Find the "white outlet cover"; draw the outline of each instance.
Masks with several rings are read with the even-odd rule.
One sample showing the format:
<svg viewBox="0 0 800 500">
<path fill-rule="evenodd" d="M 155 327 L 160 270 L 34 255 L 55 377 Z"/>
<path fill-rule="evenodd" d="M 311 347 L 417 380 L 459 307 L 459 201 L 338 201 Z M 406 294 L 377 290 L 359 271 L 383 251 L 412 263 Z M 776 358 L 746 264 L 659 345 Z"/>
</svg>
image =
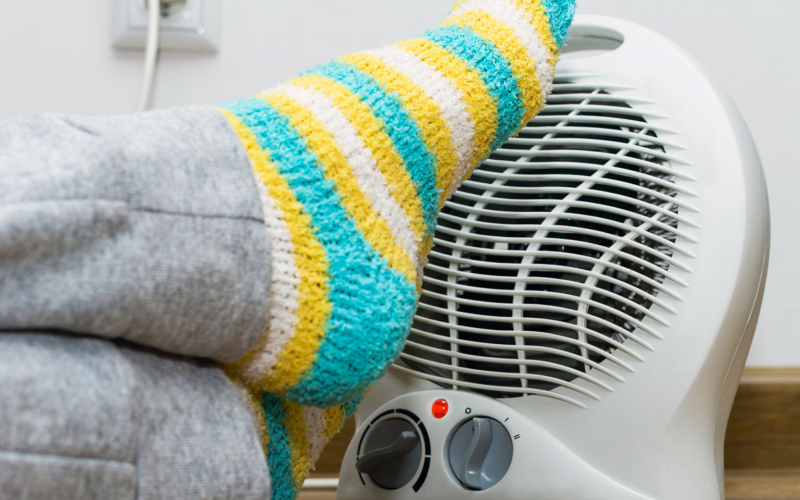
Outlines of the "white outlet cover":
<svg viewBox="0 0 800 500">
<path fill-rule="evenodd" d="M 168 6 L 169 14 L 161 18 L 159 47 L 163 50 L 217 51 L 219 47 L 221 27 L 221 8 L 222 0 L 184 0 L 186 1 Z M 145 49 L 148 25 L 148 14 L 145 0 L 115 0 L 112 36 L 113 47 L 121 49 Z"/>
</svg>

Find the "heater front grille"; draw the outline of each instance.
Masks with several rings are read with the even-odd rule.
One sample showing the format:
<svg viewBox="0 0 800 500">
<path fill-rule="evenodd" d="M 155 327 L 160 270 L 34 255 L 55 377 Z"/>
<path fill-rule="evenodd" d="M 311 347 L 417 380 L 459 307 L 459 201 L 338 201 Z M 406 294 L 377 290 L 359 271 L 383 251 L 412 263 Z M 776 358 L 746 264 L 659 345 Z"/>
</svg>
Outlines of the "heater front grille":
<svg viewBox="0 0 800 500">
<path fill-rule="evenodd" d="M 624 382 L 623 372 L 633 372 L 632 360 L 645 361 L 630 345 L 631 341 L 653 351 L 652 338 L 661 338 L 657 325 L 668 325 L 661 311 L 677 312 L 658 297 L 664 294 L 679 298 L 675 285 L 688 286 L 673 270 L 691 271 L 676 255 L 694 256 L 680 243 L 697 240 L 680 229 L 697 226 L 689 216 L 698 210 L 687 200 L 697 195 L 685 186 L 692 178 L 673 166 L 688 163 L 666 152 L 683 149 L 661 138 L 665 131 L 653 123 L 659 115 L 636 109 L 637 101 L 619 97 L 611 85 L 586 85 L 558 77 L 547 105 L 533 121 L 488 158 L 443 207 L 423 280 L 422 298 L 409 339 L 395 368 L 452 388 L 472 391 L 495 397 L 542 395 L 585 406 L 566 391 L 552 392 L 559 386 L 598 400 L 597 387 L 610 391 L 609 381 Z M 580 377 L 591 384 L 574 384 Z"/>
</svg>

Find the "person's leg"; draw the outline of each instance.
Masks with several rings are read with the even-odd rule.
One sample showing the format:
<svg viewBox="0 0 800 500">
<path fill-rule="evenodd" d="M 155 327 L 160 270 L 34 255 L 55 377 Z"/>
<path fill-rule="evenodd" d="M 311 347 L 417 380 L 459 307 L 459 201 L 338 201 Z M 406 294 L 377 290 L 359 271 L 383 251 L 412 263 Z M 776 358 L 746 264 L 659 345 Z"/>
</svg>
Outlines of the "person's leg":
<svg viewBox="0 0 800 500">
<path fill-rule="evenodd" d="M 574 0 L 460 0 L 440 26 L 419 37 L 374 50 L 351 54 L 315 68 L 253 98 L 228 103 L 221 107 L 248 153 L 258 181 L 272 252 L 270 325 L 259 343 L 240 361 L 226 366 L 226 371 L 248 387 L 265 414 L 267 446 L 275 500 L 294 499 L 322 447 L 353 410 L 365 390 L 384 373 L 402 349 L 414 315 L 424 266 L 440 207 L 478 163 L 539 112 L 551 88 L 556 62 L 573 14 Z"/>
<path fill-rule="evenodd" d="M 164 499 L 227 500 L 232 498 L 262 500 L 270 496 L 270 483 L 265 455 L 251 417 L 233 385 L 214 362 L 181 358 L 96 338 L 31 332 L 11 333 L 0 333 L 0 498 L 47 500 Z"/>
<path fill-rule="evenodd" d="M 248 157 L 224 116 L 212 106 L 194 106 L 132 115 L 91 117 L 39 114 L 0 121 L 0 330 L 56 329 L 130 341 L 176 354 L 210 358 L 222 362 L 238 360 L 259 340 L 266 326 L 271 262 L 260 199 Z"/>
<path fill-rule="evenodd" d="M 0 194 L 0 329 L 50 328 L 127 338 L 169 351 L 231 361 L 225 371 L 248 387 L 245 403 L 255 402 L 269 431 L 261 434 L 275 468 L 293 464 L 273 489 L 276 499 L 293 497 L 320 447 L 366 389 L 386 370 L 402 348 L 415 310 L 421 276 L 439 208 L 473 167 L 539 110 L 551 85 L 555 61 L 573 12 L 574 0 L 461 0 L 444 23 L 420 37 L 327 63 L 256 97 L 221 106 L 221 112 L 207 107 L 105 119 L 36 117 L 0 122 L 0 166 L 5 188 Z M 3 384 L 2 424 L 25 425 L 26 414 L 20 406 L 4 410 L 24 395 L 24 385 Z M 73 353 L 57 359 L 73 393 L 93 394 L 92 379 L 73 378 L 83 373 Z M 59 409 L 90 421 L 94 408 L 65 405 Z M 186 451 L 201 461 L 216 450 L 202 447 Z M 55 455 L 70 434 L 58 433 L 64 441 L 44 441 Z M 40 398 L 59 402 L 58 395 L 44 390 Z M 186 423 L 203 416 L 189 412 Z M 182 411 L 165 405 L 163 414 Z"/>
</svg>

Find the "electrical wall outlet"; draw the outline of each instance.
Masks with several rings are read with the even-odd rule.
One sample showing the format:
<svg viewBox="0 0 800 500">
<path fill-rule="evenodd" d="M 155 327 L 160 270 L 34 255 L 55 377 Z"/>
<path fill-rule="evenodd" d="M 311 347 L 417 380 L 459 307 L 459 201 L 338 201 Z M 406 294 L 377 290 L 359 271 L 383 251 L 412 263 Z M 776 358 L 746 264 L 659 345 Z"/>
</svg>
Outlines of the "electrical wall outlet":
<svg viewBox="0 0 800 500">
<path fill-rule="evenodd" d="M 163 2 L 160 29 L 160 40 L 159 47 L 166 50 L 217 51 L 219 47 L 221 27 L 221 5 L 223 0 L 178 0 L 171 3 Z M 115 0 L 112 43 L 115 48 L 126 49 L 144 49 L 147 37 L 148 21 L 147 0 Z"/>
</svg>

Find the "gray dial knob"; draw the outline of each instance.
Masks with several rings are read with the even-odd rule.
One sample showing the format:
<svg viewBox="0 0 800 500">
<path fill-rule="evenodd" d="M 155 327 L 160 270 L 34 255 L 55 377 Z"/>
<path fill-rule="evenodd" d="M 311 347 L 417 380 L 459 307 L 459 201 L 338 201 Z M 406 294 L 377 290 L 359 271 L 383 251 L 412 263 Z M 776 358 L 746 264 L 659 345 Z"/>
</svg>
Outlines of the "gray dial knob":
<svg viewBox="0 0 800 500">
<path fill-rule="evenodd" d="M 476 490 L 485 490 L 497 484 L 504 476 L 510 467 L 513 450 L 512 439 L 502 424 L 497 421 L 487 417 L 475 417 L 462 424 L 454 434 L 450 444 L 449 454 L 450 464 L 453 472 L 462 484 L 468 488 Z"/>
<path fill-rule="evenodd" d="M 379 486 L 386 489 L 397 489 L 406 485 L 414 478 L 422 458 L 422 452 L 419 435 L 413 425 L 408 420 L 395 418 L 378 423 L 367 437 L 364 447 L 363 453 L 356 463 L 356 467 L 359 473 L 366 474 Z"/>
</svg>

